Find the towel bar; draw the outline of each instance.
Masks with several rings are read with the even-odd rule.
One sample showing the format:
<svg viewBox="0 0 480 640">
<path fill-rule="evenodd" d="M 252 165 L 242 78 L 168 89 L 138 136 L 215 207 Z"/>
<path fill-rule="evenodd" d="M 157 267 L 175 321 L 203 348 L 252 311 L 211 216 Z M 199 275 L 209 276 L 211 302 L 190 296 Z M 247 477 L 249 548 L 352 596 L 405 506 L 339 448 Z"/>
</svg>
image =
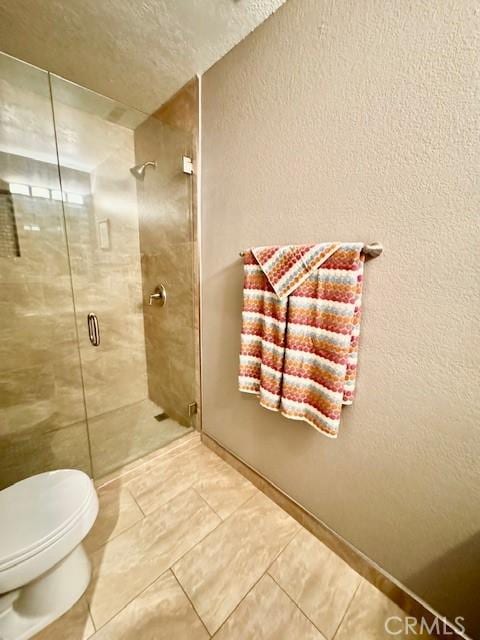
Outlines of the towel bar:
<svg viewBox="0 0 480 640">
<path fill-rule="evenodd" d="M 362 253 L 367 256 L 372 258 L 377 257 L 382 254 L 383 250 L 383 246 L 377 242 L 373 242 L 371 243 L 365 244 L 362 250 Z M 242 251 L 238 253 L 240 257 L 244 257 L 246 252 Z"/>
</svg>

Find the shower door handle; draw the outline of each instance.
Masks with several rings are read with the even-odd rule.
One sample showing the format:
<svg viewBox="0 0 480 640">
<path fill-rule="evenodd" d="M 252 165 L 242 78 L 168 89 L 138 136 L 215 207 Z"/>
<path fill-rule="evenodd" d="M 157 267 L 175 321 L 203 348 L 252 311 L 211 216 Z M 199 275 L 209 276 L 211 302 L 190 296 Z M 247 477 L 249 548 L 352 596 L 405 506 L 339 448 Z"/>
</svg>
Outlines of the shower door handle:
<svg viewBox="0 0 480 640">
<path fill-rule="evenodd" d="M 93 346 L 99 346 L 100 342 L 100 336 L 99 325 L 97 316 L 93 313 L 89 313 L 87 317 L 87 322 L 89 337 L 90 341 Z"/>
</svg>

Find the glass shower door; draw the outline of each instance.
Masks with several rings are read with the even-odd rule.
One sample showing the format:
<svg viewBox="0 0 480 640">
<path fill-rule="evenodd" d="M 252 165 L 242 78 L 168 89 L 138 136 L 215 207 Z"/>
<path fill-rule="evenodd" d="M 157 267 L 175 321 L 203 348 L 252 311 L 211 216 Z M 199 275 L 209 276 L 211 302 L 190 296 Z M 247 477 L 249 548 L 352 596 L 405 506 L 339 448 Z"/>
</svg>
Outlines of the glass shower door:
<svg viewBox="0 0 480 640">
<path fill-rule="evenodd" d="M 185 434 L 189 428 L 188 404 L 194 400 L 195 366 L 193 343 L 194 324 L 190 180 L 181 170 L 182 154 L 191 142 L 190 136 L 167 127 L 156 119 L 52 75 L 51 80 L 61 179 L 69 248 L 94 476 L 99 476 L 142 456 Z M 163 306 L 149 295 L 162 283 L 167 291 L 167 303 Z M 142 168 L 144 161 L 155 163 Z"/>
<path fill-rule="evenodd" d="M 80 468 L 91 474 L 89 447 L 68 255 L 59 178 L 48 73 L 3 54 L 0 54 L 0 378 L 0 489 L 33 474 L 62 467 Z"/>
</svg>

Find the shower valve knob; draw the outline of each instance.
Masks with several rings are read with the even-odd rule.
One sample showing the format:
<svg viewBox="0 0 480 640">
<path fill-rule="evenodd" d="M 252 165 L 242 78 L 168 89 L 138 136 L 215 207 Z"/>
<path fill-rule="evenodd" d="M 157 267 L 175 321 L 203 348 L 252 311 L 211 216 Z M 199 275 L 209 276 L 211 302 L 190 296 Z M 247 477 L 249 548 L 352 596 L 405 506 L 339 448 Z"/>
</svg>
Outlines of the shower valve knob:
<svg viewBox="0 0 480 640">
<path fill-rule="evenodd" d="M 160 285 L 155 288 L 154 293 L 150 294 L 149 299 L 149 305 L 153 305 L 154 302 L 158 303 L 162 306 L 164 306 L 166 302 L 166 296 L 167 298 L 165 287 L 162 285 Z"/>
</svg>

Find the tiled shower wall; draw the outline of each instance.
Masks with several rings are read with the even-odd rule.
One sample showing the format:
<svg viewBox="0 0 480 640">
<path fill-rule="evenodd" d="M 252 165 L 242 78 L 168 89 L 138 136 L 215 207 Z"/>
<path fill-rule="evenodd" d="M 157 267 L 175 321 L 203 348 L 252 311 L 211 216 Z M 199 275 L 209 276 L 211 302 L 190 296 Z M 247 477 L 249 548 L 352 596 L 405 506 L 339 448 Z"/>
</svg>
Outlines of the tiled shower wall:
<svg viewBox="0 0 480 640">
<path fill-rule="evenodd" d="M 198 111 L 195 83 L 166 105 L 155 117 L 148 117 L 55 77 L 51 76 L 62 189 L 64 194 L 76 194 L 77 201 L 62 201 L 47 73 L 0 55 L 1 109 L 6 115 L 0 122 L 0 186 L 9 209 L 2 220 L 6 232 L 0 258 L 0 489 L 33 474 L 63 467 L 80 468 L 98 477 L 184 434 L 176 423 L 154 420 L 162 410 L 185 425 L 192 423 L 187 404 L 198 400 L 198 327 L 194 267 L 193 179 L 182 172 L 182 155 L 195 155 Z M 149 158 L 159 161 L 156 172 L 147 172 L 144 181 L 136 181 L 128 169 Z M 87 313 L 96 313 L 100 326 L 101 345 L 93 347 L 88 338 Z M 168 292 L 167 307 L 148 306 L 148 296 L 159 283 L 164 283 Z M 99 222 L 109 225 L 109 246 L 101 248 L 99 240 Z M 10 183 L 22 184 L 25 194 L 10 193 Z M 14 248 L 14 229 L 18 234 L 18 251 Z"/>
<path fill-rule="evenodd" d="M 136 163 L 154 159 L 158 162 L 156 173 L 147 173 L 144 182 L 138 184 L 139 226 L 144 300 L 148 300 L 156 285 L 163 284 L 167 291 L 167 304 L 163 307 L 144 305 L 144 313 L 149 397 L 163 408 L 167 414 L 185 425 L 190 424 L 188 404 L 199 400 L 198 357 L 198 301 L 196 287 L 196 230 L 194 222 L 196 213 L 195 176 L 187 176 L 182 171 L 182 155 L 192 156 L 195 166 L 198 128 L 198 92 L 196 79 L 189 83 L 156 113 L 135 130 Z M 164 125 L 159 128 L 159 119 Z"/>
<path fill-rule="evenodd" d="M 147 434 L 137 415 L 148 395 L 147 388 L 136 184 L 128 169 L 135 163 L 133 129 L 107 121 L 101 115 L 74 107 L 68 99 L 55 102 L 63 192 L 76 194 L 82 198 L 79 205 L 52 198 L 60 189 L 50 98 L 45 74 L 13 60 L 2 58 L 0 81 L 2 85 L 2 109 L 14 111 L 17 118 L 4 118 L 0 145 L 0 175 L 6 191 L 10 182 L 26 185 L 28 195 L 11 194 L 21 256 L 0 255 L 0 488 L 33 474 L 61 467 L 74 467 L 92 473 L 88 442 L 92 443 L 93 473 L 97 476 L 142 453 L 151 446 L 141 440 Z M 88 337 L 86 318 L 89 311 L 98 314 L 102 344 L 93 348 Z M 101 250 L 98 240 L 98 221 L 109 220 L 110 249 Z M 47 189 L 47 198 L 33 195 L 32 186 Z"/>
<path fill-rule="evenodd" d="M 60 466 L 70 466 L 90 471 L 82 382 L 84 387 L 92 450 L 93 472 L 97 475 L 107 471 L 121 460 L 129 460 L 134 446 L 133 440 L 142 434 L 135 431 L 135 405 L 147 398 L 147 386 L 140 261 L 135 185 L 128 171 L 133 161 L 133 135 L 128 131 L 130 144 L 125 146 L 126 157 L 102 163 L 90 173 L 62 168 L 63 188 L 83 196 L 83 205 L 64 204 L 76 313 L 74 317 L 68 260 L 63 225 L 62 202 L 14 194 L 12 198 L 22 256 L 2 258 L 2 279 L 0 371 L 2 428 L 0 443 L 3 485 L 7 485 L 31 474 Z M 0 172 L 17 182 L 58 189 L 58 170 L 56 165 L 0 152 Z M 86 317 L 91 310 L 98 315 L 101 332 L 101 345 L 93 348 L 88 337 Z M 97 240 L 97 222 L 109 218 L 111 247 L 107 252 L 100 249 Z M 77 325 L 83 377 L 80 373 L 75 318 Z M 114 199 L 121 188 L 124 198 L 121 208 Z"/>
<path fill-rule="evenodd" d="M 1 300 L 0 305 L 0 488 L 33 474 L 60 466 L 78 468 L 90 472 L 88 444 L 69 270 L 63 227 L 62 202 L 23 195 L 12 195 L 21 256 L 0 257 Z M 58 170 L 56 165 L 13 154 L 0 153 L 0 174 L 11 181 L 58 189 Z M 87 180 L 89 175 L 78 172 L 77 180 Z"/>
</svg>

